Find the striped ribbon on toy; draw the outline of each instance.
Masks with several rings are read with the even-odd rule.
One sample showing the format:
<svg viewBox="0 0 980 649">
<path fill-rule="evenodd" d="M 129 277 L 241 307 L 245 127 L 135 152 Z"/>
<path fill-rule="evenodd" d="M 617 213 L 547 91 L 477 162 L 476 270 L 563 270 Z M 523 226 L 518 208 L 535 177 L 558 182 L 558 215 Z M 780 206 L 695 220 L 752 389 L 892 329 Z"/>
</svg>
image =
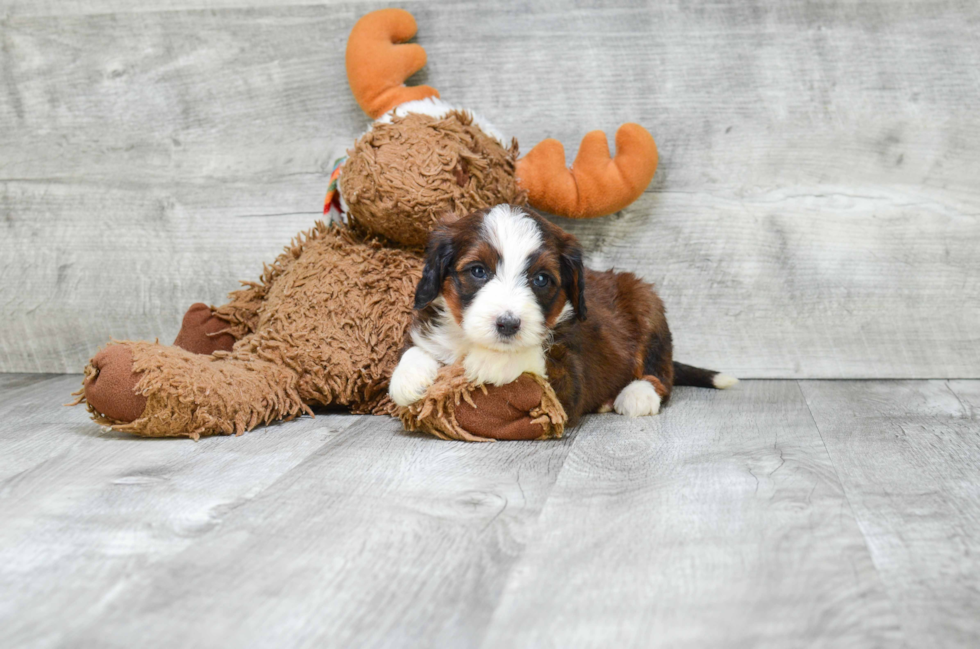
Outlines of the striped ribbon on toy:
<svg viewBox="0 0 980 649">
<path fill-rule="evenodd" d="M 343 212 L 340 200 L 339 183 L 339 179 L 343 165 L 347 159 L 347 155 L 335 160 L 324 203 L 323 214 L 328 215 L 332 209 L 336 210 L 342 221 L 343 219 Z"/>
</svg>

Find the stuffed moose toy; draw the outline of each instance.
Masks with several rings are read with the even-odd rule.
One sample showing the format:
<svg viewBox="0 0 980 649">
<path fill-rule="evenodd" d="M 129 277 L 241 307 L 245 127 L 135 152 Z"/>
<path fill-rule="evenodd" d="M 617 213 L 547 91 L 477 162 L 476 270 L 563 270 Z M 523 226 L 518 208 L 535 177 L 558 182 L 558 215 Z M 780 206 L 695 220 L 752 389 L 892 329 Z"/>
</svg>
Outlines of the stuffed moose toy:
<svg viewBox="0 0 980 649">
<path fill-rule="evenodd" d="M 134 341 L 114 341 L 91 359 L 75 403 L 85 403 L 96 423 L 141 436 L 190 436 L 241 433 L 264 424 L 308 414 L 317 406 L 343 407 L 354 413 L 400 416 L 406 427 L 454 440 L 531 439 L 561 436 L 566 417 L 547 381 L 528 373 L 502 387 L 470 385 L 459 367 L 445 367 L 424 398 L 406 410 L 395 407 L 386 393 L 412 318 L 413 295 L 423 267 L 423 250 L 429 230 L 441 219 L 502 203 L 525 204 L 564 217 L 591 218 L 620 210 L 640 196 L 655 172 L 658 158 L 654 139 L 640 125 L 624 124 L 616 134 L 616 156 L 611 159 L 604 133 L 596 131 L 585 136 L 571 170 L 566 165 L 562 144 L 545 139 L 519 160 L 516 140 L 505 144 L 501 135 L 484 120 L 441 100 L 437 91 L 429 86 L 405 87 L 403 81 L 426 65 L 424 48 L 405 42 L 416 34 L 415 19 L 404 10 L 388 9 L 367 14 L 353 27 L 345 54 L 349 84 L 358 103 L 375 122 L 349 151 L 339 177 L 339 196 L 328 195 L 326 211 L 339 204 L 347 223 L 318 224 L 295 239 L 255 282 L 245 282 L 223 306 L 191 305 L 173 346 Z"/>
</svg>

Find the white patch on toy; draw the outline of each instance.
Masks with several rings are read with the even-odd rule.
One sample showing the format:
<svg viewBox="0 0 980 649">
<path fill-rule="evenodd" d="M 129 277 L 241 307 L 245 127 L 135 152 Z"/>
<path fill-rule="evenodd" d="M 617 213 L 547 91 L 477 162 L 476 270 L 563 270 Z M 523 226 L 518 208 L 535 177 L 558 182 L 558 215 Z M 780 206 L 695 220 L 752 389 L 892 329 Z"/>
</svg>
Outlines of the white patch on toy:
<svg viewBox="0 0 980 649">
<path fill-rule="evenodd" d="M 469 113 L 473 118 L 473 123 L 491 137 L 495 138 L 501 145 L 505 145 L 503 134 L 498 130 L 485 118 L 470 110 L 455 106 L 439 98 L 431 97 L 407 102 L 395 107 L 377 119 L 375 123 L 390 123 L 394 116 L 401 117 L 411 113 L 427 115 L 439 120 L 453 110 Z"/>
</svg>

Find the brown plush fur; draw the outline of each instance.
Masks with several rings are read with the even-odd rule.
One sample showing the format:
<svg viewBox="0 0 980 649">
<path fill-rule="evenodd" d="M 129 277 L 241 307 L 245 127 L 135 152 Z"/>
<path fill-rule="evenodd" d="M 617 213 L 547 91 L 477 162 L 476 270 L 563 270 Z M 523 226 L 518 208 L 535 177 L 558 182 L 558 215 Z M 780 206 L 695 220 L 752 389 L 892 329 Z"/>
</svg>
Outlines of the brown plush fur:
<svg viewBox="0 0 980 649">
<path fill-rule="evenodd" d="M 506 147 L 475 126 L 469 113 L 454 111 L 439 119 L 417 114 L 394 118 L 389 124 L 376 123 L 351 149 L 339 182 L 349 210 L 349 230 L 319 225 L 297 239 L 255 282 L 232 294 L 230 303 L 218 308 L 195 305 L 188 313 L 175 346 L 125 341 L 113 344 L 90 362 L 76 403 L 86 403 L 96 421 L 139 435 L 167 436 L 241 433 L 258 425 L 308 412 L 313 405 L 339 405 L 359 413 L 394 413 L 385 391 L 411 318 L 412 295 L 422 267 L 421 248 L 436 220 L 449 211 L 462 214 L 501 203 L 526 204 L 527 196 L 518 179 L 517 142 Z M 525 180 L 545 206 L 575 200 L 570 216 L 595 216 L 597 208 L 619 209 L 640 194 L 657 163 L 651 137 L 638 126 L 625 125 L 617 138 L 617 156 L 611 160 L 595 134 L 586 137 L 572 176 L 554 142 L 526 157 L 521 167 Z M 457 439 L 495 436 L 528 438 L 561 434 L 565 422 L 549 385 L 526 380 L 476 393 L 460 386 L 456 376 L 447 372 L 433 391 L 438 406 L 405 420 L 418 429 Z M 402 80 L 425 63 L 425 52 L 416 44 L 401 44 L 415 33 L 415 21 L 403 10 L 384 10 L 366 15 L 355 26 L 347 52 L 347 66 L 355 98 L 374 118 L 402 101 L 438 96 L 433 88 L 404 88 Z M 509 406 L 517 402 L 527 405 L 517 417 Z M 476 416 L 471 404 L 480 402 Z"/>
<path fill-rule="evenodd" d="M 90 364 L 76 403 L 86 402 L 95 420 L 120 430 L 150 437 L 241 433 L 260 425 L 310 412 L 310 406 L 344 406 L 354 413 L 395 414 L 386 388 L 412 317 L 413 293 L 423 265 L 420 246 L 437 217 L 445 210 L 475 210 L 506 200 L 524 201 L 513 179 L 517 143 L 506 149 L 474 126 L 466 113 L 453 113 L 440 120 L 416 114 L 376 126 L 354 145 L 342 176 L 344 194 L 350 208 L 350 228 L 318 226 L 298 237 L 272 265 L 266 266 L 259 281 L 231 294 L 230 303 L 213 309 L 198 304 L 190 309 L 174 347 L 123 340 L 104 350 Z M 465 432 L 452 414 L 465 389 L 448 373 L 442 390 L 435 388 L 428 411 L 405 416 L 410 427 L 457 440 L 495 435 L 500 423 L 511 426 L 503 435 L 560 436 L 564 417 L 545 403 L 556 403 L 548 387 L 541 403 L 525 412 L 522 424 L 484 417 L 473 420 L 484 428 Z M 486 411 L 505 417 L 511 413 L 494 411 L 490 400 Z"/>
<path fill-rule="evenodd" d="M 526 271 L 528 278 L 543 270 L 560 281 L 536 294 L 548 328 L 552 331 L 552 342 L 545 354 L 548 379 L 566 413 L 568 425 L 575 426 L 582 414 L 601 411 L 633 380 L 646 379 L 654 386 L 664 403 L 668 402 L 674 381 L 671 336 L 662 302 L 651 285 L 629 272 L 597 272 L 583 267 L 581 247 L 574 236 L 529 209 L 523 213 L 536 222 L 542 235 L 542 246 L 530 256 Z M 462 325 L 465 304 L 475 296 L 483 284 L 464 271 L 472 262 L 479 262 L 491 272 L 497 268 L 500 253 L 483 235 L 483 224 L 489 210 L 482 209 L 457 219 L 446 220 L 432 233 L 427 251 L 428 263 L 424 275 L 444 264 L 451 270 L 439 284 L 438 291 L 456 322 Z M 416 305 L 425 304 L 416 314 L 416 327 L 423 331 L 439 321 L 439 307 L 434 306 L 435 291 L 420 285 L 416 293 Z M 555 325 L 565 304 L 571 303 L 575 316 Z"/>
<path fill-rule="evenodd" d="M 233 301 L 213 312 L 228 322 L 230 331 L 239 338 L 232 351 L 201 355 L 183 349 L 142 342 L 119 342 L 131 350 L 133 371 L 142 374 L 136 390 L 148 400 L 140 418 L 127 423 L 102 416 L 94 404 L 89 407 L 100 421 L 125 431 L 151 436 L 241 433 L 263 423 L 308 412 L 311 405 L 341 405 L 357 413 L 394 413 L 385 389 L 411 318 L 412 296 L 423 266 L 419 251 L 387 247 L 376 239 L 362 237 L 346 229 L 321 225 L 300 236 L 264 273 L 260 281 L 232 294 Z"/>
<path fill-rule="evenodd" d="M 515 177 L 518 147 L 515 140 L 507 149 L 472 123 L 469 113 L 453 111 L 440 120 L 420 113 L 396 117 L 388 124 L 377 124 L 355 144 L 349 153 L 340 182 L 342 194 L 349 210 L 349 221 L 355 228 L 382 235 L 393 241 L 420 247 L 424 246 L 429 232 L 439 219 L 448 213 L 463 214 L 500 203 L 525 204 L 527 194 L 518 188 Z"/>
</svg>

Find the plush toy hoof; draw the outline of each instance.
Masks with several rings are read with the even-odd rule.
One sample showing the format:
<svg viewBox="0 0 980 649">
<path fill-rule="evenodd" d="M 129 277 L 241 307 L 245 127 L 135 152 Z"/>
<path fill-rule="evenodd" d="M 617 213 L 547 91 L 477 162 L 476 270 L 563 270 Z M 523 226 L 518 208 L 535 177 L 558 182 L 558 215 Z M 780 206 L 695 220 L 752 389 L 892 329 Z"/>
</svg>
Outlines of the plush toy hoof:
<svg viewBox="0 0 980 649">
<path fill-rule="evenodd" d="M 212 310 L 208 305 L 201 303 L 195 303 L 188 310 L 183 318 L 181 330 L 174 341 L 174 345 L 192 353 L 208 355 L 212 354 L 216 351 L 231 351 L 236 340 L 230 333 L 218 333 L 229 328 L 228 323 L 212 314 Z"/>
<path fill-rule="evenodd" d="M 127 423 L 134 421 L 142 415 L 147 401 L 146 397 L 135 391 L 142 374 L 133 371 L 133 357 L 130 348 L 124 345 L 112 345 L 101 351 L 92 359 L 91 364 L 98 372 L 84 384 L 85 400 L 97 411 L 108 418 Z"/>
<path fill-rule="evenodd" d="M 502 440 L 528 440 L 540 438 L 546 430 L 539 424 L 533 422 L 528 413 L 542 403 L 543 389 L 528 376 L 523 375 L 511 384 L 489 388 L 487 393 L 477 390 L 470 395 L 476 405 L 475 408 L 464 401 L 457 406 L 455 415 L 458 422 L 468 432 L 481 437 Z"/>
</svg>

